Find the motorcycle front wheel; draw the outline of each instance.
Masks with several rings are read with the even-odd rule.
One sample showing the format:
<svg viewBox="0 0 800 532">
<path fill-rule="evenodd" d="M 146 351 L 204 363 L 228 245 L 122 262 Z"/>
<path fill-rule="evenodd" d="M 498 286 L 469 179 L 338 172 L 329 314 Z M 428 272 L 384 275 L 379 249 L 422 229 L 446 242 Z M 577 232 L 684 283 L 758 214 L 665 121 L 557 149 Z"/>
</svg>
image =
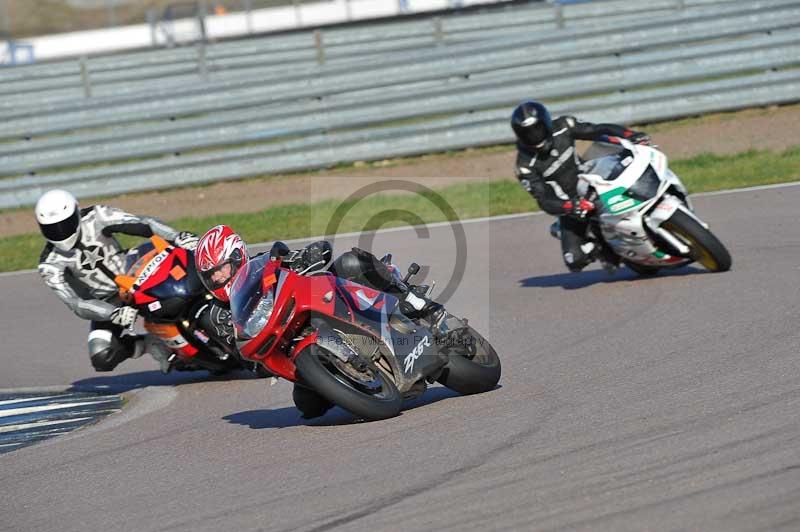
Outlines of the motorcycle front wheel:
<svg viewBox="0 0 800 532">
<path fill-rule="evenodd" d="M 677 210 L 670 218 L 660 225 L 685 243 L 690 249 L 690 257 L 701 264 L 709 270 L 715 272 L 727 271 L 731 268 L 732 260 L 728 251 L 715 235 L 694 219 L 681 210 Z"/>
<path fill-rule="evenodd" d="M 381 370 L 376 367 L 361 371 L 343 362 L 315 343 L 302 350 L 295 360 L 298 372 L 304 383 L 330 402 L 344 408 L 358 417 L 368 420 L 379 420 L 393 417 L 399 415 L 402 405 L 402 396 L 392 380 Z"/>
</svg>

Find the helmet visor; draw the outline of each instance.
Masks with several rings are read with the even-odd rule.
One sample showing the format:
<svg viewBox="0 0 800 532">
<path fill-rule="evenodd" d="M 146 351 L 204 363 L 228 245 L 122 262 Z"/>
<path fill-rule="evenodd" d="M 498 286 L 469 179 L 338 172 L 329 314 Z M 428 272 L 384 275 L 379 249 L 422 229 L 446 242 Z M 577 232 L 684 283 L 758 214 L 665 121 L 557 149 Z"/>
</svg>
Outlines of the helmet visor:
<svg viewBox="0 0 800 532">
<path fill-rule="evenodd" d="M 40 229 L 44 237 L 51 242 L 61 242 L 68 239 L 77 233 L 80 222 L 80 213 L 77 208 L 74 213 L 69 217 L 59 222 L 51 224 L 39 224 Z"/>
<path fill-rule="evenodd" d="M 229 283 L 236 273 L 239 263 L 232 260 L 228 260 L 217 266 L 207 271 L 200 271 L 199 275 L 203 284 L 209 291 L 213 291 L 223 287 Z"/>
<path fill-rule="evenodd" d="M 537 147 L 547 139 L 548 135 L 548 129 L 544 121 L 540 120 L 529 126 L 520 128 L 518 134 L 520 141 L 524 144 L 531 147 Z"/>
</svg>

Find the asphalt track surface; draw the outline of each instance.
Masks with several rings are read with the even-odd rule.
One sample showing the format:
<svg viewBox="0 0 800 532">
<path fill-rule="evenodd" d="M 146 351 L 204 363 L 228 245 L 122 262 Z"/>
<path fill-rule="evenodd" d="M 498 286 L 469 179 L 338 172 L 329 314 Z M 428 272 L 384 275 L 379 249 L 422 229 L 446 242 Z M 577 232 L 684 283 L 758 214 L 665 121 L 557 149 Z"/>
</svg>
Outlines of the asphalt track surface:
<svg viewBox="0 0 800 532">
<path fill-rule="evenodd" d="M 577 275 L 565 273 L 554 241 L 547 235 L 549 216 L 533 216 L 464 225 L 468 241 L 468 268 L 449 309 L 468 316 L 500 352 L 505 370 L 498 390 L 465 398 L 436 385 L 393 420 L 358 424 L 338 408 L 319 420 L 304 422 L 292 406 L 289 385 L 250 378 L 210 379 L 200 374 L 159 375 L 152 360 L 129 361 L 112 374 L 93 374 L 84 350 L 86 328 L 31 274 L 1 276 L 0 387 L 98 387 L 127 393 L 128 406 L 97 425 L 0 456 L 0 531 L 435 530 L 800 530 L 800 310 L 800 232 L 797 225 L 800 185 L 781 188 L 695 198 L 695 207 L 729 248 L 735 261 L 731 272 L 713 275 L 692 267 L 670 274 L 642 280 L 627 271 L 611 277 L 596 269 Z M 408 230 L 377 235 L 375 249 L 390 248 L 401 265 L 416 258 L 431 266 L 432 277 L 446 278 L 452 269 L 453 237 L 449 227 L 435 227 L 425 239 Z M 336 249 L 350 244 L 341 238 Z"/>
</svg>

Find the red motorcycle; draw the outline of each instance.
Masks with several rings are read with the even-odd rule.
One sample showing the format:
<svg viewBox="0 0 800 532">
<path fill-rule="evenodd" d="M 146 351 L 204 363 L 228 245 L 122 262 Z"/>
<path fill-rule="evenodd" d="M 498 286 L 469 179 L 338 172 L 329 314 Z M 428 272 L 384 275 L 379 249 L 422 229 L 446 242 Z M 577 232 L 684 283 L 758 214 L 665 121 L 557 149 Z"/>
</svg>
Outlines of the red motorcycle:
<svg viewBox="0 0 800 532">
<path fill-rule="evenodd" d="M 430 322 L 425 319 L 410 319 L 400 311 L 400 302 L 397 297 L 335 276 L 326 270 L 304 275 L 293 270 L 285 261 L 262 255 L 250 260 L 237 275 L 231 288 L 231 312 L 240 354 L 246 359 L 259 363 L 275 375 L 286 379 L 306 390 L 367 420 L 385 419 L 400 414 L 402 400 L 422 395 L 429 383 L 436 382 L 463 394 L 481 393 L 493 389 L 499 381 L 501 370 L 499 358 L 492 346 L 464 320 L 441 310 Z M 413 264 L 404 282 L 420 268 Z"/>
</svg>

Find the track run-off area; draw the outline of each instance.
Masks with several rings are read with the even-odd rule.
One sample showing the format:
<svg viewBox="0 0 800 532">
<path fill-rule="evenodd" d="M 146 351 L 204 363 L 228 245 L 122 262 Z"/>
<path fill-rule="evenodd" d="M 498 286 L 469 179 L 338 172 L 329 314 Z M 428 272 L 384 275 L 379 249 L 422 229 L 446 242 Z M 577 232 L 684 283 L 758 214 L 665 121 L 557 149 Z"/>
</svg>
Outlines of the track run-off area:
<svg viewBox="0 0 800 532">
<path fill-rule="evenodd" d="M 516 216 L 466 223 L 466 268 L 448 309 L 467 318 L 496 347 L 504 366 L 499 388 L 491 392 L 465 398 L 437 385 L 408 405 L 399 418 L 364 424 L 338 408 L 314 421 L 302 420 L 291 402 L 291 384 L 241 375 L 212 379 L 204 372 L 161 375 L 153 359 L 129 360 L 109 375 L 92 372 L 85 346 L 88 324 L 73 316 L 32 272 L 1 275 L 0 389 L 67 390 L 123 394 L 128 404 L 95 425 L 0 455 L 0 531 L 113 531 L 538 530 L 800 530 L 800 231 L 797 224 L 800 184 L 694 196 L 696 210 L 732 252 L 733 270 L 716 275 L 694 266 L 642 279 L 624 268 L 611 277 L 595 265 L 579 275 L 565 271 L 557 242 L 548 235 L 549 215 Z M 393 230 L 376 233 L 371 246 L 378 255 L 388 250 L 403 269 L 413 260 L 430 267 L 428 277 L 443 286 L 453 273 L 456 248 L 452 228 L 438 223 L 425 231 Z M 358 243 L 357 237 L 338 237 L 334 244 L 339 253 Z"/>
</svg>

